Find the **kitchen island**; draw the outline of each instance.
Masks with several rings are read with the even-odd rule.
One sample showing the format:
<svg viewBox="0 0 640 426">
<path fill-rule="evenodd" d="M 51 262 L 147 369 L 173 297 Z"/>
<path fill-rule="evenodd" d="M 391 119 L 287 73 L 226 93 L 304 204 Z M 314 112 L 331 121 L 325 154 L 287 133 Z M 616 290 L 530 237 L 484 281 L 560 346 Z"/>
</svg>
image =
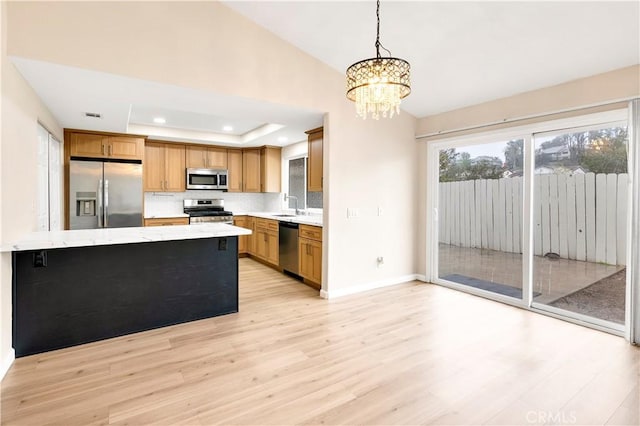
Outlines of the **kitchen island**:
<svg viewBox="0 0 640 426">
<path fill-rule="evenodd" d="M 165 227 L 59 231 L 34 233 L 17 242 L 2 247 L 2 251 L 11 251 L 13 266 L 13 344 L 17 356 L 23 356 L 184 322 L 238 312 L 238 236 L 250 234 L 249 230 L 225 224 L 202 224 Z"/>
</svg>

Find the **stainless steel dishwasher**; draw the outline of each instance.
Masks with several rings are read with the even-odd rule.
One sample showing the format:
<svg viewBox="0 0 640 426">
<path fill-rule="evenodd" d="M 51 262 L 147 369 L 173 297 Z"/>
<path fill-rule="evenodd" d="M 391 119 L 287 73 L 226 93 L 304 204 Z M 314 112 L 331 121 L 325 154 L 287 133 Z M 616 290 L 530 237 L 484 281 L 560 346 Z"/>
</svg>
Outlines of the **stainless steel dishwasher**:
<svg viewBox="0 0 640 426">
<path fill-rule="evenodd" d="M 279 221 L 279 266 L 284 270 L 298 275 L 298 231 L 299 225 L 294 223 Z"/>
</svg>

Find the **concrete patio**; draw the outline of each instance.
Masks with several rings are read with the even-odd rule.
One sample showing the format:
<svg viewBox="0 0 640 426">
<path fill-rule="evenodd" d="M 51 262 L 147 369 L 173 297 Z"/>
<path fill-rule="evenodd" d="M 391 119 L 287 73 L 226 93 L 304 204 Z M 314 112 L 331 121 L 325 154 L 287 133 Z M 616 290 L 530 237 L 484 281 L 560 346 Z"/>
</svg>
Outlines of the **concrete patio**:
<svg viewBox="0 0 640 426">
<path fill-rule="evenodd" d="M 457 274 L 490 282 L 522 289 L 522 255 L 486 249 L 468 248 L 440 243 L 439 248 L 439 276 L 443 277 L 452 274 Z M 623 269 L 624 265 L 613 266 L 599 263 L 560 259 L 554 260 L 539 256 L 534 256 L 534 293 L 541 293 L 533 299 L 537 302 L 547 304 L 573 293 L 586 287 Z"/>
</svg>

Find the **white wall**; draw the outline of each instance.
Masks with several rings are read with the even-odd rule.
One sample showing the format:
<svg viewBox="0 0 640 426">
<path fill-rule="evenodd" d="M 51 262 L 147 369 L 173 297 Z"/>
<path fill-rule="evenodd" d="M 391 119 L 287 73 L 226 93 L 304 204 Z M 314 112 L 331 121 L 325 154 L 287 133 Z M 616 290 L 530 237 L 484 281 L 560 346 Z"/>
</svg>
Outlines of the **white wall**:
<svg viewBox="0 0 640 426">
<path fill-rule="evenodd" d="M 11 330 L 10 326 L 11 322 L 11 305 L 9 304 L 11 299 L 11 292 L 6 289 L 7 285 L 5 281 L 6 259 L 0 255 L 0 380 L 2 379 L 14 358 L 14 354 L 11 345 L 11 338 L 8 334 Z M 0 70 L 4 70 L 6 46 L 6 8 L 4 2 L 0 4 Z M 3 168 L 2 164 L 3 122 L 3 103 L 0 98 L 0 202 L 2 199 L 2 172 Z M 3 215 L 1 205 L 0 208 L 0 241 L 2 241 L 3 233 L 2 219 Z M 3 92 L 3 79 L 0 77 L 0 96 Z"/>
<path fill-rule="evenodd" d="M 2 71 L 1 96 L 0 183 L 0 236 L 5 243 L 36 229 L 37 183 L 37 131 L 39 122 L 57 138 L 62 139 L 62 130 L 53 117 L 15 68 L 8 60 L 6 55 L 7 31 L 7 2 L 1 2 L 2 13 L 2 54 L 0 55 Z M 0 376 L 4 373 L 2 369 L 6 361 L 12 357 L 11 332 L 11 255 L 3 252 L 0 259 Z"/>
</svg>

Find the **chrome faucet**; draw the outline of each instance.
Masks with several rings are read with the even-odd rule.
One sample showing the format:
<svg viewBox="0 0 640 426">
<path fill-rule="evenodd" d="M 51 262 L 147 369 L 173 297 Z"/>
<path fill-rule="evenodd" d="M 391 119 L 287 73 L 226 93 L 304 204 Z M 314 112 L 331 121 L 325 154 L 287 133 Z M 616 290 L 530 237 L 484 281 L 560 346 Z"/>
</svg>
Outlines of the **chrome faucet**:
<svg viewBox="0 0 640 426">
<path fill-rule="evenodd" d="M 284 197 L 284 201 L 288 201 L 290 199 L 294 199 L 295 201 L 295 214 L 298 215 L 300 214 L 298 206 L 298 198 L 295 196 L 287 195 L 285 192 Z"/>
</svg>

